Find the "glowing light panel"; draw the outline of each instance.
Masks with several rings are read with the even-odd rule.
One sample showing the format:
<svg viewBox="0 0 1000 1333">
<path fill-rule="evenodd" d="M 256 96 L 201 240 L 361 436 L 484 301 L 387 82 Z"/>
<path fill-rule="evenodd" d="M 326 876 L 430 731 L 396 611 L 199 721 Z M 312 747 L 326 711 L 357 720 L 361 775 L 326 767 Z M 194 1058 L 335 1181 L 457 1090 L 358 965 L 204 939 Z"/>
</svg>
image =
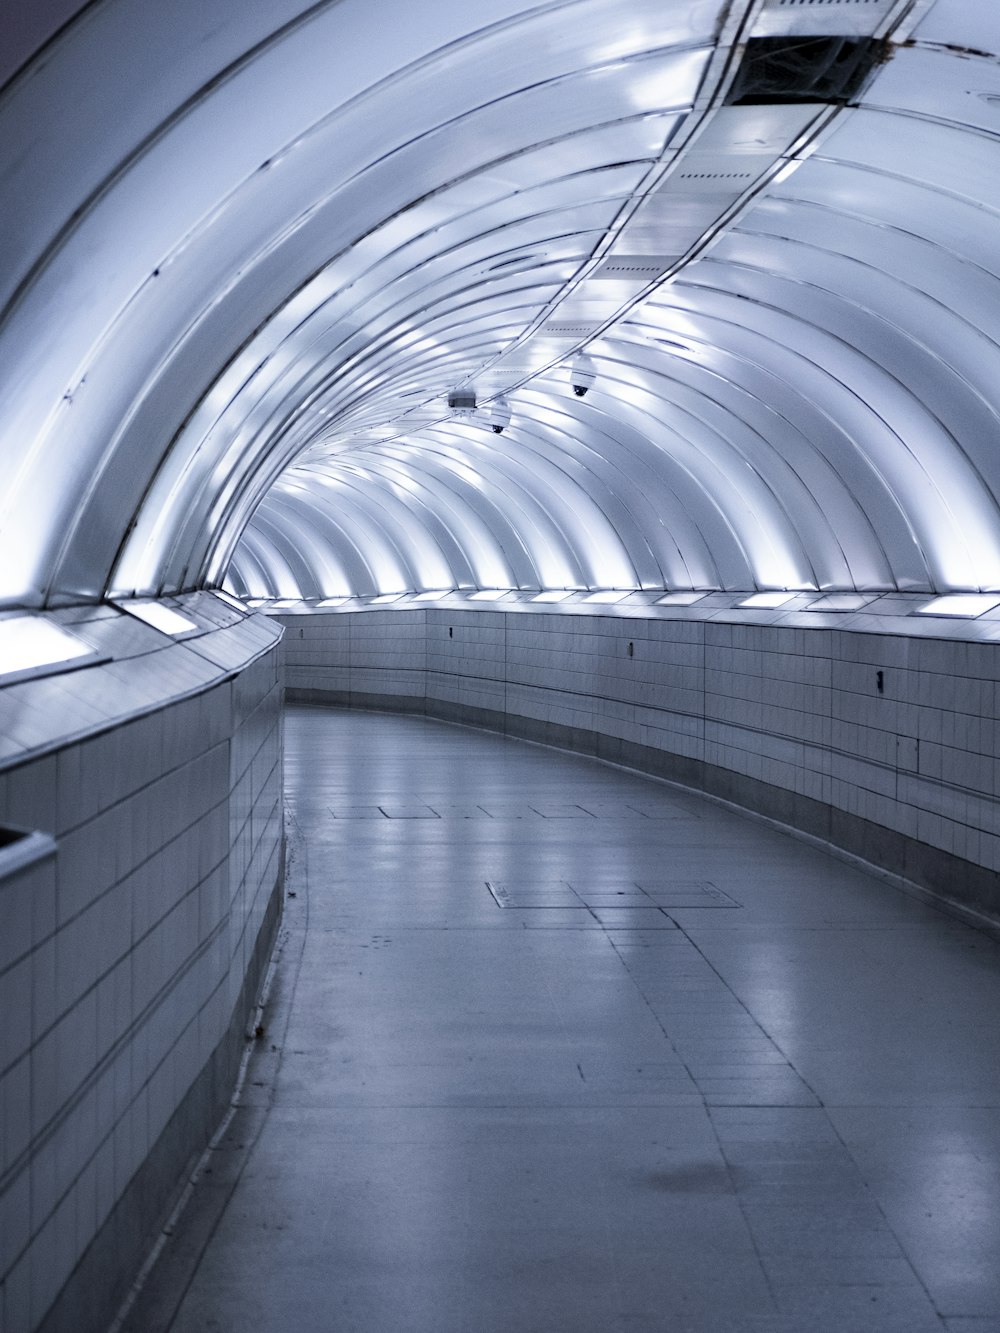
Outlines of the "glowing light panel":
<svg viewBox="0 0 1000 1333">
<path fill-rule="evenodd" d="M 763 592 L 755 594 L 737 603 L 738 608 L 756 609 L 776 608 L 780 607 L 792 600 L 796 594 L 792 593 L 774 591 L 776 592 Z"/>
<path fill-rule="evenodd" d="M 87 658 L 97 658 L 95 651 L 76 637 L 41 616 L 21 615 L 0 619 L 0 679 L 25 674 Z"/>
<path fill-rule="evenodd" d="M 916 614 L 940 616 L 956 618 L 975 618 L 995 608 L 1000 605 L 1000 597 L 995 594 L 976 595 L 972 594 L 952 594 L 937 598 L 917 609 Z"/>
<path fill-rule="evenodd" d="M 198 629 L 197 624 L 173 609 L 156 602 L 117 601 L 114 604 L 124 611 L 154 628 L 171 636 L 182 635 Z"/>
</svg>

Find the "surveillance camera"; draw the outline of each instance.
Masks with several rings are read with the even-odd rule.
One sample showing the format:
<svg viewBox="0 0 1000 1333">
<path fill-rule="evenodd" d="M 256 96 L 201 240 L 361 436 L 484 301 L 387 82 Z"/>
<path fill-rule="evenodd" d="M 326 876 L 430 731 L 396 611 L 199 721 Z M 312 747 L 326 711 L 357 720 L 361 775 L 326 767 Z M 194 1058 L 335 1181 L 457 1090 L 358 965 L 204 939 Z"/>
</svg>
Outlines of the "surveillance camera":
<svg viewBox="0 0 1000 1333">
<path fill-rule="evenodd" d="M 595 383 L 597 376 L 596 366 L 590 357 L 584 353 L 580 353 L 571 360 L 569 367 L 570 375 L 570 381 L 574 395 L 582 398 Z"/>
<path fill-rule="evenodd" d="M 494 434 L 501 434 L 510 423 L 512 414 L 510 404 L 504 395 L 499 395 L 490 405 L 487 419 Z"/>
</svg>

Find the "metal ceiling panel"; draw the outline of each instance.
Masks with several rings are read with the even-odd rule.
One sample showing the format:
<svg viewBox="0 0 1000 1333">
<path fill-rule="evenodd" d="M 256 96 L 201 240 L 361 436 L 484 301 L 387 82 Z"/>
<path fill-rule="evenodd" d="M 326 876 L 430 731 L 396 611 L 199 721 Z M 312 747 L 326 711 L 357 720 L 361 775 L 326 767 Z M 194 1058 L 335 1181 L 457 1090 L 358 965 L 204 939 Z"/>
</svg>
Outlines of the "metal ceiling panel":
<svg viewBox="0 0 1000 1333">
<path fill-rule="evenodd" d="M 330 595 L 436 586 L 1000 587 L 1000 471 L 995 452 L 1000 386 L 1000 25 L 995 6 L 959 0 L 698 0 L 682 5 L 650 0 L 560 0 L 540 8 L 518 0 L 436 0 L 418 12 L 396 0 L 258 6 L 107 0 L 69 28 L 0 100 L 0 177 L 6 221 L 0 280 L 0 604 L 96 600 L 110 589 L 158 593 L 221 580 L 235 554 L 234 582 L 261 595 Z M 750 42 L 887 38 L 856 107 L 782 101 L 727 106 L 728 80 Z M 460 385 L 483 403 L 507 393 L 512 416 L 497 434 L 488 410 L 457 420 L 446 399 Z M 568 363 L 585 349 L 588 367 L 577 397 Z"/>
</svg>

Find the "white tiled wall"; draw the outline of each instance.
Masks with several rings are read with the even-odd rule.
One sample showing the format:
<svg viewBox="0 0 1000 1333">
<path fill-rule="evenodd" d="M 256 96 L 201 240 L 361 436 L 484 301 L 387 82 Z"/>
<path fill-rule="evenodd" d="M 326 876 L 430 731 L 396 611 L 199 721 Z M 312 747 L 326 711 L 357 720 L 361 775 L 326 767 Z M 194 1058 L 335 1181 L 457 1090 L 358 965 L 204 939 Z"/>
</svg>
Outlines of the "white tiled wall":
<svg viewBox="0 0 1000 1333">
<path fill-rule="evenodd" d="M 186 1094 L 226 1036 L 279 873 L 281 852 L 281 682 L 278 644 L 259 654 L 259 639 L 249 634 L 251 661 L 236 671 L 217 670 L 212 686 L 18 765 L 0 775 L 3 823 L 52 832 L 56 854 L 0 882 L 0 1260 L 2 1328 L 17 1333 L 35 1328 L 144 1162 Z M 170 680 L 170 646 L 161 654 L 158 669 Z"/>
<path fill-rule="evenodd" d="M 398 631 L 392 611 L 288 617 L 288 686 L 293 689 L 404 697 L 431 712 L 470 707 L 499 719 L 515 717 L 621 741 L 709 765 L 823 804 L 994 872 L 1000 871 L 1000 644 L 928 637 L 925 624 L 919 637 L 822 628 L 808 629 L 697 619 L 444 608 L 402 612 Z M 417 682 L 421 656 L 426 663 L 426 685 Z"/>
</svg>

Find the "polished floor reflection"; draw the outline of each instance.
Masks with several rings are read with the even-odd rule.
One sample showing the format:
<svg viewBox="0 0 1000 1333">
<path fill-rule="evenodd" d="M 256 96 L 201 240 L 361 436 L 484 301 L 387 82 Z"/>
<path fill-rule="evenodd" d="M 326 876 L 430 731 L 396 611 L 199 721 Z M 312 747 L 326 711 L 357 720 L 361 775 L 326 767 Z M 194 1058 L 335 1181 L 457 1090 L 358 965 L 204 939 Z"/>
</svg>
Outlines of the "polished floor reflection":
<svg viewBox="0 0 1000 1333">
<path fill-rule="evenodd" d="M 277 979 L 243 1097 L 129 1322 L 137 1330 L 322 1330 L 327 1333 L 879 1333 L 998 1333 L 1000 1324 L 1000 950 L 993 940 L 800 842 L 679 790 L 587 760 L 441 723 L 314 708 L 290 708 L 286 735 L 293 860 Z"/>
</svg>

